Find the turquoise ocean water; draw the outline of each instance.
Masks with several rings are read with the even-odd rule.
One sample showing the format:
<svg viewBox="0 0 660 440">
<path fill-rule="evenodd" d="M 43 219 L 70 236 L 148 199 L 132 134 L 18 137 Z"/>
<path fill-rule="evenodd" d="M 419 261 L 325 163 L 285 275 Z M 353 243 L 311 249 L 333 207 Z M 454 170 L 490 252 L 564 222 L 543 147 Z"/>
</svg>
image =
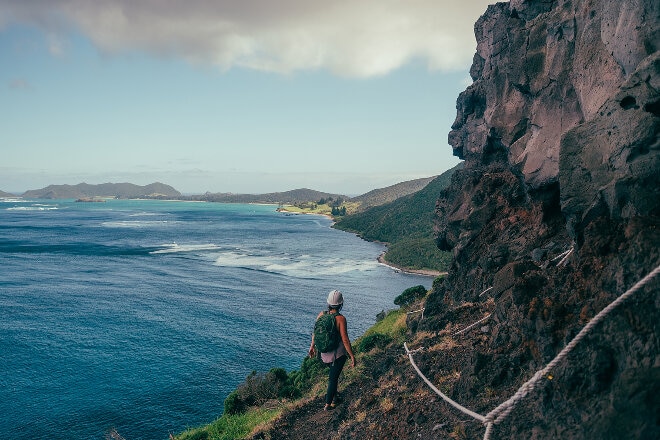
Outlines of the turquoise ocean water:
<svg viewBox="0 0 660 440">
<path fill-rule="evenodd" d="M 78 203 L 71 201 L 0 199 L 0 436 L 9 439 L 102 439 L 112 427 L 128 440 L 167 439 L 168 433 L 210 422 L 222 414 L 224 397 L 253 370 L 266 371 L 276 366 L 297 370 L 306 352 L 315 315 L 323 308 L 328 291 L 335 288 L 343 291 L 350 338 L 355 339 L 374 323 L 377 312 L 394 307 L 392 300 L 406 288 L 420 283 L 429 288 L 432 278 L 399 273 L 375 261 L 385 247 L 330 228 L 331 220 L 317 216 L 276 213 L 275 206 L 156 201 L 110 200 L 105 203 Z"/>
</svg>

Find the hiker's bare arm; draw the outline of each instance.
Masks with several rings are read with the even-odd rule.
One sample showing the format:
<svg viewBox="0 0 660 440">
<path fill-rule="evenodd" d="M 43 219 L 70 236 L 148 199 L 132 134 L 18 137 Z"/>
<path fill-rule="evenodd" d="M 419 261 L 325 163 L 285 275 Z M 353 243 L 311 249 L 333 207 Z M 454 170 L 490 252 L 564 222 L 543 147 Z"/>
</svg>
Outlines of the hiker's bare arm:
<svg viewBox="0 0 660 440">
<path fill-rule="evenodd" d="M 342 314 L 337 317 L 337 324 L 339 328 L 341 338 L 345 348 L 348 354 L 351 359 L 352 365 L 354 367 L 356 363 L 356 359 L 354 354 L 352 350 L 351 343 L 347 333 L 347 326 L 345 317 Z"/>
</svg>

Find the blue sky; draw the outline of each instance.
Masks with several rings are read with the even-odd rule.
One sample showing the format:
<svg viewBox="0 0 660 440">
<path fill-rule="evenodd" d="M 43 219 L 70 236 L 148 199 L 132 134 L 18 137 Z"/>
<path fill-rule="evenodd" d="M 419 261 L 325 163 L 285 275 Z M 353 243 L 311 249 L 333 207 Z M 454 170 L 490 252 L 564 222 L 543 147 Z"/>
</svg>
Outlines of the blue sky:
<svg viewBox="0 0 660 440">
<path fill-rule="evenodd" d="M 127 182 L 147 184 L 158 180 L 186 193 L 218 192 L 259 193 L 306 187 L 323 191 L 353 195 L 411 179 L 439 174 L 457 163 L 446 140 L 455 114 L 456 97 L 469 83 L 468 71 L 476 46 L 472 25 L 490 2 L 479 0 L 437 2 L 430 0 L 382 1 L 361 0 L 326 2 L 296 0 L 268 1 L 189 1 L 185 2 L 56 0 L 27 2 L 0 0 L 0 190 L 18 193 L 52 184 Z"/>
</svg>

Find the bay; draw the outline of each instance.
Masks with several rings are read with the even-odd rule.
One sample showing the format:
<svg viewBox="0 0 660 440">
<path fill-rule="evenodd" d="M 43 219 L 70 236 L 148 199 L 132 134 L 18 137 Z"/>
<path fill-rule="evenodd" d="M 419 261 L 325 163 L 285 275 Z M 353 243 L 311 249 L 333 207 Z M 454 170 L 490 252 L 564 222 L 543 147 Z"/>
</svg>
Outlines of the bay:
<svg viewBox="0 0 660 440">
<path fill-rule="evenodd" d="M 0 432 L 10 439 L 102 439 L 113 428 L 128 440 L 163 439 L 188 427 L 209 423 L 222 414 L 224 397 L 252 371 L 266 371 L 276 366 L 291 370 L 299 367 L 308 347 L 314 318 L 325 306 L 325 299 L 331 288 L 343 291 L 350 338 L 354 340 L 374 323 L 377 312 L 394 307 L 392 300 L 406 288 L 420 284 L 430 287 L 433 278 L 401 273 L 375 261 L 385 247 L 331 228 L 331 220 L 322 216 L 282 214 L 271 205 L 249 205 L 140 200 L 109 200 L 104 203 L 79 203 L 69 200 L 0 199 Z"/>
</svg>

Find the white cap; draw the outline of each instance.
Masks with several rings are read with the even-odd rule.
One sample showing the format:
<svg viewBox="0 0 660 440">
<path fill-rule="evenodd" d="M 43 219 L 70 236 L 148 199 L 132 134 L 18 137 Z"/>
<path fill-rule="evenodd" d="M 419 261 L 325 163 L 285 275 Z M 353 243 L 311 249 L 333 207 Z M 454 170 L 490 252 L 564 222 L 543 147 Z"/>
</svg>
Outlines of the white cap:
<svg viewBox="0 0 660 440">
<path fill-rule="evenodd" d="M 328 305 L 333 306 L 338 306 L 343 304 L 343 296 L 341 292 L 337 290 L 333 290 L 328 294 L 327 303 Z"/>
</svg>

